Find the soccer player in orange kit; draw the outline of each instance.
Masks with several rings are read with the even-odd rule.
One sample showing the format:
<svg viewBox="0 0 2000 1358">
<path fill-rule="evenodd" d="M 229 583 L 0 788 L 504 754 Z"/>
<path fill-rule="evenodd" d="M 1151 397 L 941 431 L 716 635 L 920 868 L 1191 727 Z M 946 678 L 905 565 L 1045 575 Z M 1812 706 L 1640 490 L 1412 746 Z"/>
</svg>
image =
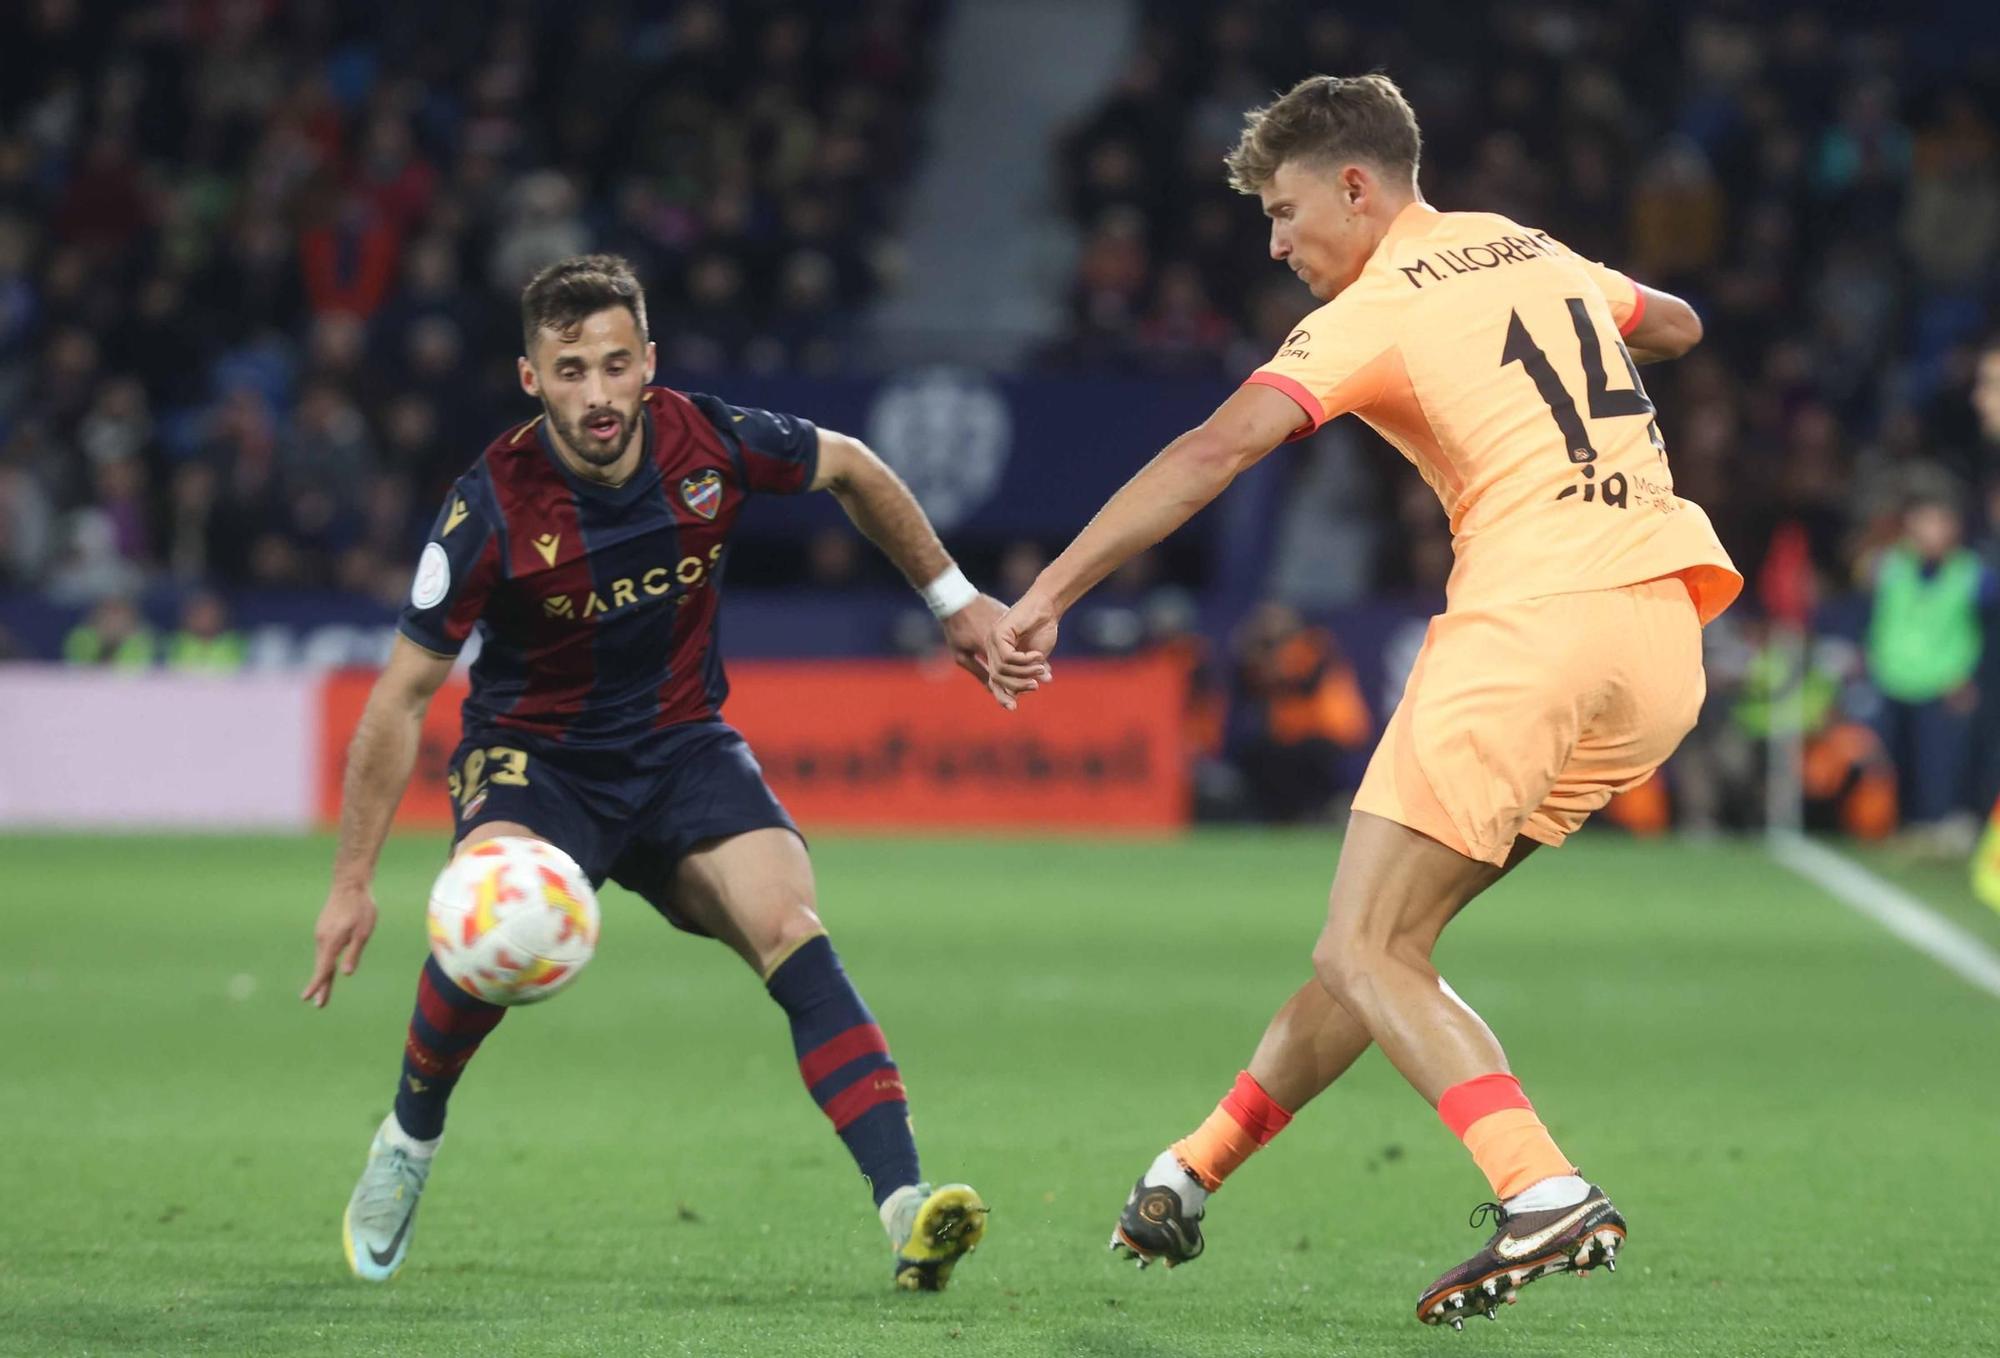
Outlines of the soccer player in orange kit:
<svg viewBox="0 0 2000 1358">
<path fill-rule="evenodd" d="M 1558 845 L 1617 792 L 1646 780 L 1690 730 L 1705 693 L 1700 628 L 1730 605 L 1743 584 L 1701 508 L 1675 496 L 1660 434 L 1634 364 L 1680 356 L 1700 340 L 1701 324 L 1686 303 L 1574 255 L 1546 234 L 1493 214 L 1437 212 L 1416 185 L 1421 136 L 1408 102 L 1387 77 L 1312 77 L 1252 114 L 1227 163 L 1233 188 L 1259 197 L 1271 222 L 1270 250 L 1323 302 L 1203 425 L 1174 441 L 1117 493 L 994 629 L 987 644 L 991 688 L 1010 709 L 1054 646 L 1062 615 L 1116 567 L 1172 532 L 1275 446 L 1352 411 L 1399 449 L 1439 495 L 1453 527 L 1455 562 L 1446 597 L 1356 795 L 1309 981 L 1280 1008 L 1236 1085 L 1200 1127 L 1159 1155 L 1131 1193 L 1111 1244 L 1141 1261 L 1184 1262 L 1200 1254 L 1206 1197 L 1375 1042 L 1464 1144 L 1493 1187 L 1495 1232 L 1480 1251 L 1423 1291 L 1417 1318 L 1460 1328 L 1541 1276 L 1614 1264 L 1627 1225 L 1605 1193 L 1579 1175 L 1537 1116 L 1492 1032 L 1438 975 L 1430 960 L 1436 937 L 1458 911 L 1541 845 Z"/>
</svg>

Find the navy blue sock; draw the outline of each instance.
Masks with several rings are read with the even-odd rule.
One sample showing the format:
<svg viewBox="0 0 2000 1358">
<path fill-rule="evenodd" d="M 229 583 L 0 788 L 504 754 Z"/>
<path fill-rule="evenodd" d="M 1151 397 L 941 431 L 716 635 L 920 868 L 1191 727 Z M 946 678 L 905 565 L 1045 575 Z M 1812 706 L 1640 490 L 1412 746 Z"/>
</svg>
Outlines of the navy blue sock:
<svg viewBox="0 0 2000 1358">
<path fill-rule="evenodd" d="M 442 1133 L 448 1100 L 465 1067 L 488 1033 L 500 1022 L 507 1010 L 472 996 L 449 979 L 433 957 L 427 959 L 419 980 L 417 1003 L 410 1023 L 394 1107 L 398 1122 L 407 1134 L 419 1140 L 431 1140 Z"/>
<path fill-rule="evenodd" d="M 921 1179 L 918 1155 L 909 1119 L 906 1091 L 883 1034 L 849 980 L 828 938 L 820 935 L 799 948 L 773 972 L 766 987 L 789 1018 L 801 1076 L 868 1181 L 878 1207 L 894 1190 Z"/>
</svg>

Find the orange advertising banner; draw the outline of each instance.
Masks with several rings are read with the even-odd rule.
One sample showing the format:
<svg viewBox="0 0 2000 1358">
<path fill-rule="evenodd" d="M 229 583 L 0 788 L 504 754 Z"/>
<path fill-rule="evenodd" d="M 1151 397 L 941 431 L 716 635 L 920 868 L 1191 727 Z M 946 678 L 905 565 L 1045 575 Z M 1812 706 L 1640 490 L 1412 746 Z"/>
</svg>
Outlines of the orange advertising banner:
<svg viewBox="0 0 2000 1358">
<path fill-rule="evenodd" d="M 451 829 L 453 822 L 446 784 L 449 760 L 460 739 L 459 707 L 469 688 L 462 676 L 454 676 L 437 692 L 426 714 L 414 773 L 395 820 L 397 828 Z M 319 742 L 318 817 L 323 826 L 331 829 L 338 823 L 346 755 L 377 674 L 371 670 L 354 669 L 331 672 L 322 683 Z"/>
<path fill-rule="evenodd" d="M 1190 796 L 1183 733 L 1186 693 L 1184 668 L 1170 656 L 1127 660 L 1058 660 L 1058 681 L 1008 714 L 969 676 L 947 664 L 898 660 L 748 661 L 731 665 L 732 692 L 723 716 L 744 733 L 774 790 L 804 829 L 929 829 L 1164 830 L 1186 824 Z M 398 814 L 398 826 L 448 828 L 452 820 L 445 787 L 446 763 L 457 743 L 462 679 L 441 689 L 428 715 L 415 778 Z M 321 818 L 335 823 L 345 754 L 374 676 L 368 672 L 341 672 L 326 680 L 321 741 Z"/>
</svg>

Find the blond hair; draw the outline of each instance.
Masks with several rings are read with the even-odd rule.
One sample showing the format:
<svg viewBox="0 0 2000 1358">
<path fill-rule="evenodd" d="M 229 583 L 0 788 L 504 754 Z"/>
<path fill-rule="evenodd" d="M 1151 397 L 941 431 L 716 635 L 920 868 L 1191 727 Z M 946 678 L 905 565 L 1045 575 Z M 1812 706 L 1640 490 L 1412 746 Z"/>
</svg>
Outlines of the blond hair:
<svg viewBox="0 0 2000 1358">
<path fill-rule="evenodd" d="M 1415 177 L 1421 152 L 1421 135 L 1413 109 L 1397 85 L 1385 75 L 1370 74 L 1352 77 L 1314 76 L 1301 81 L 1274 102 L 1248 112 L 1239 144 L 1225 157 L 1229 185 L 1240 193 L 1256 195 L 1288 160 L 1311 159 L 1325 162 L 1362 161 L 1393 175 Z"/>
</svg>

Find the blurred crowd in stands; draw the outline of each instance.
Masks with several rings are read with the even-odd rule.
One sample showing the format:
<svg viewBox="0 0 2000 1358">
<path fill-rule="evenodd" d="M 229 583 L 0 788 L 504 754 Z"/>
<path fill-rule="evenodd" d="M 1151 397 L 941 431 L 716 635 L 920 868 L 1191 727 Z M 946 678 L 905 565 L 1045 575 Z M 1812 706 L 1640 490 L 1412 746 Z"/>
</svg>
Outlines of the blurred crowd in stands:
<svg viewBox="0 0 2000 1358">
<path fill-rule="evenodd" d="M 1886 10 L 1859 22 L 1843 7 L 1746 3 L 1462 5 L 1416 0 L 1382 16 L 1300 0 L 1150 0 L 1145 36 L 1111 92 L 1056 148 L 1068 209 L 1085 241 L 1071 289 L 1072 333 L 1048 354 L 1053 362 L 1175 374 L 1241 374 L 1265 360 L 1313 301 L 1269 259 L 1258 205 L 1230 192 L 1220 165 L 1250 108 L 1309 74 L 1387 70 L 1408 93 L 1425 132 L 1421 183 L 1435 206 L 1502 212 L 1697 305 L 1708 339 L 1691 357 L 1647 372 L 1680 490 L 1703 505 L 1761 593 L 1818 598 L 1860 591 L 1875 603 L 1864 644 L 1831 643 L 1814 652 L 1815 730 L 1838 732 L 1808 752 L 1826 814 L 1863 833 L 1906 817 L 1958 828 L 2000 786 L 2000 620 L 1991 583 L 2000 553 L 2000 53 L 1948 24 L 1920 24 Z M 1308 610 L 1400 585 L 1439 590 L 1451 563 L 1446 529 L 1428 489 L 1382 441 L 1348 420 L 1294 457 L 1274 588 Z M 1715 742 L 1684 760 L 1696 819 L 1738 825 L 1761 811 L 1765 703 L 1783 665 L 1746 609 L 1711 635 Z"/>
<path fill-rule="evenodd" d="M 1755 570 L 1778 522 L 1803 524 L 1816 567 L 1833 583 L 1851 580 L 1858 541 L 1885 523 L 1912 465 L 1937 463 L 1971 498 L 1994 479 L 1968 397 L 1979 347 L 2000 325 L 2000 54 L 1953 44 L 1950 29 L 1882 19 L 1881 27 L 1840 27 L 1838 7 L 1739 3 L 1466 5 L 1414 0 L 1372 28 L 1352 8 L 1289 0 L 1150 0 L 1148 32 L 1114 89 L 1058 148 L 1069 208 L 1086 240 L 1072 288 L 1073 334 L 1058 348 L 1062 360 L 1160 371 L 1240 374 L 1266 360 L 1312 299 L 1267 256 L 1267 227 L 1256 205 L 1226 187 L 1221 164 L 1247 109 L 1310 73 L 1386 70 L 1404 86 L 1424 128 L 1422 186 L 1439 208 L 1499 211 L 1694 303 L 1707 320 L 1707 342 L 1687 360 L 1647 372 L 1680 488 L 1708 508 L 1737 558 Z M 1369 584 L 1438 583 L 1449 557 L 1435 548 L 1443 526 L 1424 488 L 1376 446 L 1364 514 L 1382 512 L 1398 529 L 1380 536 Z"/>
<path fill-rule="evenodd" d="M 328 585 L 395 598 L 407 587 L 409 552 L 446 484 L 525 403 L 512 385 L 520 287 L 541 264 L 593 247 L 623 251 L 650 283 L 663 362 L 682 372 L 830 367 L 850 318 L 894 270 L 889 211 L 912 163 L 939 12 L 937 0 L 576 6 L 536 3 L 415 5 L 386 0 L 23 0 L 0 7 L 0 587 L 32 585 L 70 603 L 126 596 L 150 577 L 219 585 Z"/>
<path fill-rule="evenodd" d="M 511 378 L 518 286 L 542 262 L 591 247 L 626 252 L 649 282 L 663 360 L 677 372 L 835 372 L 861 307 L 897 283 L 893 209 L 915 166 L 947 0 L 684 0 L 647 6 L 405 5 L 383 0 L 23 0 L 0 11 L 0 588 L 29 589 L 84 611 L 65 653 L 75 662 L 227 665 L 240 655 L 221 600 L 244 586 L 335 587 L 395 602 L 442 486 L 522 404 Z M 1047 370 L 1233 378 L 1262 362 L 1313 301 L 1267 254 L 1258 205 L 1227 190 L 1220 165 L 1244 113 L 1308 73 L 1386 70 L 1403 84 L 1425 128 L 1422 186 L 1438 207 L 1499 210 L 1696 304 L 1709 337 L 1687 360 L 1646 370 L 1681 491 L 1704 505 L 1753 583 L 1750 606 L 1711 631 L 1712 711 L 1670 779 L 1674 807 L 1628 806 L 1631 823 L 1745 824 L 1759 816 L 1764 750 L 1775 728 L 1800 731 L 1814 814 L 1859 834 L 1910 821 L 1956 827 L 2000 782 L 2000 61 L 1946 24 L 1845 22 L 1837 7 L 1735 1 L 1494 4 L 1412 0 L 1381 11 L 1292 0 L 1139 0 L 1144 23 L 1131 61 L 1051 153 L 1080 244 L 1069 332 L 1034 357 Z M 1206 642 L 1171 598 L 1153 635 L 1187 651 L 1197 690 L 1190 730 L 1218 813 L 1318 816 L 1352 784 L 1382 713 L 1318 617 L 1387 592 L 1433 598 L 1450 567 L 1449 537 L 1430 492 L 1373 434 L 1346 420 L 1284 454 L 1269 604 Z M 1781 621 L 1842 595 L 1865 601 L 1844 637 L 1792 648 Z M 834 534 L 794 558 L 801 577 L 829 584 L 856 576 L 853 539 Z M 127 601 L 162 579 L 183 586 L 178 629 L 156 634 Z M 1060 544 L 1021 542 L 987 563 L 1005 593 Z"/>
</svg>

